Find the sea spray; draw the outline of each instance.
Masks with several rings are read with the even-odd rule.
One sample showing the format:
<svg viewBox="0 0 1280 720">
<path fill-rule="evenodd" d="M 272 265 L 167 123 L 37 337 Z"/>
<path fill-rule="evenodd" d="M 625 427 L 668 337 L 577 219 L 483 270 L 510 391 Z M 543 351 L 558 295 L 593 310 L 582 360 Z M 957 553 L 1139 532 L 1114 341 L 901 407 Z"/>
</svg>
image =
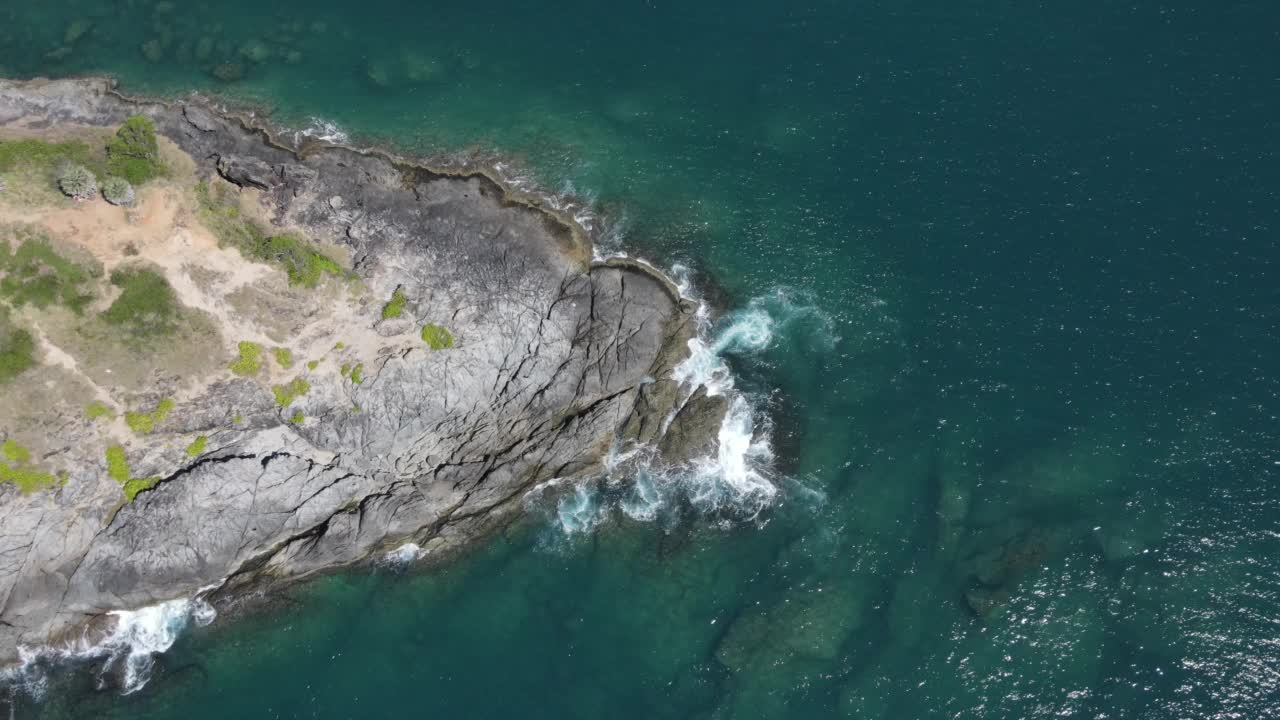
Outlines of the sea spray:
<svg viewBox="0 0 1280 720">
<path fill-rule="evenodd" d="M 32 646 L 18 646 L 20 666 L 0 674 L 0 683 L 18 689 L 35 698 L 42 697 L 47 686 L 49 668 L 58 665 L 95 660 L 105 660 L 99 673 L 99 680 L 105 687 L 109 675 L 116 674 L 121 694 L 128 695 L 142 689 L 149 680 L 155 657 L 167 651 L 190 625 L 206 626 L 216 618 L 216 610 L 202 596 L 215 586 L 202 589 L 194 599 L 176 599 L 133 610 L 112 611 L 106 614 L 115 619 L 110 632 L 98 639 L 91 638 L 87 630 L 78 637 L 58 645 Z"/>
<path fill-rule="evenodd" d="M 386 553 L 383 557 L 380 564 L 393 570 L 404 570 L 423 556 L 425 552 L 417 543 L 407 542 Z"/>
<path fill-rule="evenodd" d="M 588 534 L 617 514 L 636 521 L 674 525 L 687 509 L 707 518 L 736 522 L 756 520 L 781 497 L 783 483 L 774 476 L 770 421 L 758 410 L 749 396 L 735 389 L 735 378 L 727 360 L 730 356 L 753 357 L 767 351 L 783 338 L 787 342 L 803 342 L 817 350 L 831 349 L 836 341 L 830 318 L 805 295 L 782 288 L 752 299 L 743 309 L 727 314 L 718 324 L 711 323 L 706 304 L 699 300 L 688 267 L 677 265 L 669 273 L 683 297 L 698 301 L 698 336 L 689 341 L 689 356 L 674 368 L 671 377 L 680 384 L 686 402 L 700 387 L 709 396 L 729 395 L 728 407 L 717 433 L 715 452 L 675 467 L 661 463 L 653 446 L 616 445 L 603 461 L 603 477 L 597 482 L 579 484 L 557 496 L 552 521 L 562 538 Z M 564 483 L 558 480 L 545 483 L 529 495 L 531 501 Z M 805 491 L 802 482 L 788 482 L 784 486 Z M 664 421 L 663 432 L 677 413 L 676 409 Z M 806 492 L 806 501 L 821 501 Z"/>
</svg>

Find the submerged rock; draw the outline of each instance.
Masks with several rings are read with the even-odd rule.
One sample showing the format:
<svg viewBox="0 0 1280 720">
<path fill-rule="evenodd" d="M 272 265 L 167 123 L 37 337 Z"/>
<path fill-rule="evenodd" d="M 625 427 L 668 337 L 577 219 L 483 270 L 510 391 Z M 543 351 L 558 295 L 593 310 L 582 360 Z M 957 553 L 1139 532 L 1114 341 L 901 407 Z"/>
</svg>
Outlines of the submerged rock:
<svg viewBox="0 0 1280 720">
<path fill-rule="evenodd" d="M 659 451 L 671 463 L 683 463 L 698 457 L 703 457 L 715 453 L 717 434 L 729 407 L 727 396 L 721 395 L 708 395 L 705 387 L 699 387 L 672 420 L 659 445 Z"/>
</svg>

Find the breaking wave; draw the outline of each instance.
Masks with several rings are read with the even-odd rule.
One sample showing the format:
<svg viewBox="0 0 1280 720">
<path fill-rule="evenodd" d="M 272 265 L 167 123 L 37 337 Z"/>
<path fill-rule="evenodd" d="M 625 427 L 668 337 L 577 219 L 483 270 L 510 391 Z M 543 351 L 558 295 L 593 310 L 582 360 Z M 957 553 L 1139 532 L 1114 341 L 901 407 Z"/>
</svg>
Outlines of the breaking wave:
<svg viewBox="0 0 1280 720">
<path fill-rule="evenodd" d="M 605 460 L 603 477 L 596 482 L 578 485 L 557 499 L 553 523 L 566 537 L 589 533 L 616 514 L 638 521 L 671 524 L 689 510 L 703 517 L 726 522 L 755 521 L 782 496 L 782 484 L 775 474 L 770 421 L 748 394 L 735 390 L 735 377 L 727 359 L 734 356 L 745 359 L 761 355 L 781 342 L 802 342 L 817 351 L 831 350 L 837 341 L 831 319 L 806 295 L 782 288 L 752 299 L 746 306 L 713 323 L 705 304 L 698 299 L 688 268 L 678 265 L 668 272 L 683 296 L 699 301 L 699 336 L 689 341 L 689 356 L 672 370 L 672 378 L 680 385 L 686 402 L 701 388 L 707 396 L 727 396 L 728 407 L 717 434 L 717 447 L 713 453 L 672 468 L 657 462 L 654 447 L 616 447 Z M 669 425 L 678 410 L 665 419 Z"/>
<path fill-rule="evenodd" d="M 318 117 L 312 117 L 309 124 L 304 128 L 294 133 L 294 144 L 300 144 L 303 138 L 310 138 L 333 144 L 346 144 L 349 140 L 349 135 L 335 123 Z"/>
<path fill-rule="evenodd" d="M 134 610 L 110 612 L 115 623 L 109 633 L 95 641 L 86 634 L 61 645 L 19 646 L 20 666 L 0 675 L 0 681 L 38 698 L 42 697 L 46 688 L 50 669 L 71 663 L 104 660 L 97 674 L 100 687 L 111 685 L 109 678 L 113 677 L 123 695 L 129 695 L 143 688 L 150 678 L 155 657 L 171 648 L 183 631 L 192 625 L 206 626 L 216 618 L 216 610 L 198 594 L 195 599 L 177 599 Z"/>
</svg>

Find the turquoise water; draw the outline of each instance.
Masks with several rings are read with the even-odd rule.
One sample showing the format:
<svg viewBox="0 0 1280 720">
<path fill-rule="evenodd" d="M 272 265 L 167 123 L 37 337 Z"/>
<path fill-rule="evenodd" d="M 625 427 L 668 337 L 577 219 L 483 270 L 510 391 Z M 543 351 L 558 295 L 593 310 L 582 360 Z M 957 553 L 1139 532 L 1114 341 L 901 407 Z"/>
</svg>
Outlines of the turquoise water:
<svg viewBox="0 0 1280 720">
<path fill-rule="evenodd" d="M 297 127 L 324 118 L 354 135 L 426 152 L 500 152 L 547 187 L 588 196 L 609 225 L 612 248 L 694 268 L 698 288 L 725 316 L 718 333 L 771 324 L 767 345 L 725 343 L 739 385 L 771 419 L 779 502 L 751 520 L 702 515 L 675 503 L 656 521 L 631 520 L 608 495 L 587 497 L 598 526 L 566 533 L 555 503 L 534 506 L 531 520 L 446 570 L 420 574 L 359 570 L 302 587 L 270 613 L 186 632 L 136 695 L 95 691 L 87 672 L 56 679 L 40 704 L 18 697 L 15 716 L 49 718 L 759 718 L 1280 718 L 1280 378 L 1278 65 L 1274 3 L 948 2 L 529 3 L 236 2 L 0 2 L 0 67 L 8 75 L 112 73 L 134 92 L 177 93 L 194 87 L 261 104 Z M 68 44 L 76 17 L 93 28 Z"/>
</svg>

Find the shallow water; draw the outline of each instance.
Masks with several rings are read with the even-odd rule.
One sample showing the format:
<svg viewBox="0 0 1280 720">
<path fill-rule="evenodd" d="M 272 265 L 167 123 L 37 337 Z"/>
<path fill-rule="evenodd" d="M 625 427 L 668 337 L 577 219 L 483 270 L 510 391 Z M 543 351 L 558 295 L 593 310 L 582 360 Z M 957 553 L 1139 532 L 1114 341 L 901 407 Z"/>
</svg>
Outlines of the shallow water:
<svg viewBox="0 0 1280 720">
<path fill-rule="evenodd" d="M 575 499 L 534 504 L 532 521 L 442 572 L 357 571 L 299 589 L 287 607 L 243 621 L 190 629 L 156 663 L 150 684 L 130 696 L 94 691 L 85 672 L 56 678 L 40 704 L 20 695 L 16 717 L 84 718 L 604 717 L 1280 718 L 1280 543 L 1277 219 L 1280 182 L 1275 4 L 940 2 L 537 3 L 235 2 L 0 2 L 0 66 L 7 75 L 116 73 L 127 90 L 166 94 L 201 89 L 270 106 L 278 119 L 301 128 L 321 118 L 356 136 L 432 153 L 466 149 L 502 152 L 544 186 L 589 197 L 609 228 L 608 247 L 695 269 L 695 284 L 725 314 L 709 340 L 771 423 L 777 500 L 752 518 L 693 510 L 679 492 L 651 515 L 634 511 L 646 492 L 608 486 Z M 245 77 L 225 84 L 209 71 L 229 62 Z M 93 26 L 71 42 L 76 17 Z"/>
</svg>

